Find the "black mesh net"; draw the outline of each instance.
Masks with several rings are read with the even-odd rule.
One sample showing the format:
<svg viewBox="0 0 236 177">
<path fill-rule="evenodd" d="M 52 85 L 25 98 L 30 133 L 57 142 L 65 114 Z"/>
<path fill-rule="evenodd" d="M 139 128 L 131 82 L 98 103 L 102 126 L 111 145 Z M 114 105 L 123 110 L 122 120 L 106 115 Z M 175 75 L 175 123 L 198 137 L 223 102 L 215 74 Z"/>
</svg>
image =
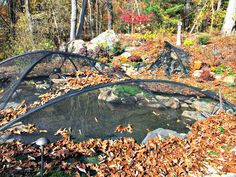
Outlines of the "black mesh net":
<svg viewBox="0 0 236 177">
<path fill-rule="evenodd" d="M 166 73 L 167 76 L 170 76 L 175 73 L 181 73 L 188 74 L 189 70 L 189 61 L 190 55 L 182 49 L 176 47 L 169 43 L 170 42 L 165 41 L 165 46 L 163 51 L 157 61 L 152 64 L 150 68 L 151 70 L 164 69 Z"/>
<path fill-rule="evenodd" d="M 22 101 L 26 101 L 27 105 L 37 100 L 39 96 L 50 91 L 55 91 L 60 82 L 62 85 L 68 78 L 75 77 L 77 71 L 82 71 L 80 72 L 89 71 L 96 71 L 101 75 L 105 75 L 111 77 L 123 78 L 124 74 L 101 63 L 95 60 L 85 57 L 78 55 L 61 52 L 54 52 L 43 51 L 39 52 L 35 52 L 18 56 L 0 63 L 0 109 L 7 107 L 17 107 Z"/>
<path fill-rule="evenodd" d="M 4 108 L 8 102 L 12 94 L 15 90 L 23 78 L 24 75 L 27 74 L 27 70 L 28 70 L 36 63 L 42 58 L 48 54 L 48 52 L 33 52 L 35 53 L 31 53 L 18 56 L 12 58 L 1 63 L 0 64 L 0 109 Z"/>
<path fill-rule="evenodd" d="M 59 138 L 53 134 L 60 128 L 66 128 L 71 130 L 72 137 L 77 141 L 82 141 L 91 138 L 116 138 L 126 136 L 135 138 L 138 142 L 142 141 L 148 132 L 160 128 L 170 129 L 178 132 L 185 133 L 189 131 L 188 126 L 197 120 L 203 119 L 208 116 L 213 114 L 219 110 L 220 106 L 220 102 L 213 95 L 209 96 L 206 92 L 184 85 L 178 85 L 174 83 L 162 81 L 125 81 L 118 83 L 109 83 L 98 86 L 94 86 L 73 92 L 69 92 L 62 96 L 48 102 L 44 105 L 31 111 L 15 120 L 4 128 L 10 128 L 30 124 L 36 125 L 38 130 L 30 134 L 26 133 L 18 135 L 10 135 L 27 143 L 31 142 L 42 136 L 48 137 L 52 142 Z M 125 131 L 121 132 L 117 131 L 117 127 L 127 127 L 128 125 L 132 126 L 133 131 Z M 230 105 L 224 104 L 224 110 L 232 109 Z"/>
</svg>

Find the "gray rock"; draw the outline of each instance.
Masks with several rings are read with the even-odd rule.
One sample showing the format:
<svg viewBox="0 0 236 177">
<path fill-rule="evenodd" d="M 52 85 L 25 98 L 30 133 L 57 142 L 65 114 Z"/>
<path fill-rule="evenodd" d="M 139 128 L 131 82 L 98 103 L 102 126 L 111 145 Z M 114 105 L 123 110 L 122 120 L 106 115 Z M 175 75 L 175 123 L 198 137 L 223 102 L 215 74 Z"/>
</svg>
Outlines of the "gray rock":
<svg viewBox="0 0 236 177">
<path fill-rule="evenodd" d="M 141 93 L 137 93 L 135 97 L 136 97 L 138 101 L 146 99 L 145 98 L 144 93 L 142 91 Z"/>
<path fill-rule="evenodd" d="M 104 32 L 98 35 L 98 36 L 91 40 L 91 43 L 95 45 L 96 46 L 100 45 L 101 44 L 106 43 L 109 48 L 112 48 L 113 44 L 119 40 L 118 36 L 117 36 L 113 30 L 108 30 Z"/>
<path fill-rule="evenodd" d="M 221 177 L 221 175 L 217 174 L 212 174 L 208 175 L 203 176 L 205 177 Z"/>
<path fill-rule="evenodd" d="M 144 106 L 154 108 L 160 109 L 164 108 L 164 106 L 158 103 L 154 102 L 139 102 L 139 106 Z"/>
<path fill-rule="evenodd" d="M 180 101 L 176 98 L 171 98 L 165 103 L 163 104 L 167 107 L 173 108 L 171 109 L 176 109 L 180 108 Z"/>
<path fill-rule="evenodd" d="M 10 108 L 11 107 L 15 109 L 16 108 L 19 106 L 19 103 L 13 102 L 9 102 L 8 104 L 7 102 L 6 108 Z"/>
<path fill-rule="evenodd" d="M 182 116 L 188 118 L 198 120 L 202 120 L 206 119 L 201 113 L 194 111 L 189 111 L 185 110 L 184 112 L 183 110 Z"/>
<path fill-rule="evenodd" d="M 225 173 L 227 174 L 222 174 L 221 177 L 236 177 L 236 173 Z"/>
<path fill-rule="evenodd" d="M 170 98 L 170 97 L 158 95 L 154 96 L 156 97 L 156 99 L 162 102 L 167 102 Z"/>
<path fill-rule="evenodd" d="M 193 72 L 193 76 L 198 78 L 201 77 L 202 71 L 203 70 L 196 70 Z"/>
<path fill-rule="evenodd" d="M 235 84 L 235 81 L 236 77 L 232 76 L 227 76 L 223 79 L 223 83 L 224 82 L 228 84 Z"/>
<path fill-rule="evenodd" d="M 181 103 L 181 107 L 184 108 L 189 108 L 189 105 L 186 103 Z"/>
<path fill-rule="evenodd" d="M 167 129 L 159 128 L 157 129 L 152 131 L 148 133 L 142 142 L 142 144 L 147 144 L 148 140 L 150 140 L 154 138 L 155 137 L 160 138 L 158 139 L 163 139 L 171 137 L 176 137 L 180 138 L 185 139 L 187 135 L 183 133 L 178 133 L 175 131 Z"/>
<path fill-rule="evenodd" d="M 235 114 L 234 110 L 230 109 L 226 110 L 227 115 L 228 114 L 235 115 Z"/>
<path fill-rule="evenodd" d="M 127 52 L 133 51 L 137 49 L 137 47 L 126 47 L 125 50 Z"/>
<path fill-rule="evenodd" d="M 0 139 L 0 144 L 7 143 L 9 144 L 13 142 L 15 140 L 13 139 L 11 134 L 5 134 L 1 136 Z"/>
<path fill-rule="evenodd" d="M 192 97 L 189 99 L 185 99 L 184 102 L 188 104 L 192 104 L 195 100 L 196 102 L 196 98 Z"/>
<path fill-rule="evenodd" d="M 75 53 L 79 53 L 80 49 L 83 48 L 84 44 L 85 46 L 85 42 L 83 40 L 79 39 L 80 40 L 73 40 L 68 46 L 68 51 L 71 52 Z"/>
<path fill-rule="evenodd" d="M 137 98 L 133 96 L 131 96 L 122 98 L 121 99 L 122 104 L 136 104 L 137 100 Z"/>
<path fill-rule="evenodd" d="M 131 55 L 131 53 L 127 52 L 125 52 L 121 54 L 122 57 L 129 58 Z"/>
<path fill-rule="evenodd" d="M 214 102 L 209 102 L 199 101 L 197 100 L 192 103 L 192 107 L 198 111 L 202 112 L 211 113 L 214 108 L 215 108 L 215 104 L 212 103 Z"/>
<path fill-rule="evenodd" d="M 98 97 L 99 100 L 103 100 L 111 103 L 115 103 L 119 104 L 117 103 L 122 103 L 121 100 L 121 98 L 120 98 L 111 91 L 113 90 L 102 90 Z"/>
</svg>

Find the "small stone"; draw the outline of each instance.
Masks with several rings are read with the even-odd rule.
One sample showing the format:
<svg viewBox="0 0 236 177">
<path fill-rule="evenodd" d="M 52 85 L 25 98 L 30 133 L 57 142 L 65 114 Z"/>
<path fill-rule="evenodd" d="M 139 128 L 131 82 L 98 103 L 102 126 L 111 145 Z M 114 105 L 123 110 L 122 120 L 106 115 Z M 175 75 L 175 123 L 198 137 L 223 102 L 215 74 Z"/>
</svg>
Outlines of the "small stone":
<svg viewBox="0 0 236 177">
<path fill-rule="evenodd" d="M 222 177 L 220 175 L 216 174 L 212 174 L 204 176 L 205 177 Z"/>
<path fill-rule="evenodd" d="M 193 76 L 199 78 L 201 77 L 202 71 L 203 70 L 196 70 L 193 72 Z"/>
<path fill-rule="evenodd" d="M 110 90 L 104 90 L 102 91 L 101 92 L 98 97 L 99 100 L 103 100 L 111 103 L 118 103 L 116 104 L 121 103 L 121 99 Z"/>
<path fill-rule="evenodd" d="M 137 49 L 137 47 L 126 47 L 125 50 L 127 52 L 133 51 Z"/>
<path fill-rule="evenodd" d="M 180 101 L 176 98 L 172 98 L 168 100 L 165 104 L 166 107 L 169 107 L 173 109 L 177 109 L 180 108 Z"/>
<path fill-rule="evenodd" d="M 235 77 L 233 76 L 227 76 L 223 79 L 223 83 L 224 82 L 228 84 L 235 84 Z"/>
<path fill-rule="evenodd" d="M 137 98 L 133 96 L 128 97 L 122 98 L 121 99 L 122 104 L 135 104 L 137 102 Z"/>
<path fill-rule="evenodd" d="M 120 55 L 123 57 L 128 58 L 132 55 L 128 52 L 125 52 Z"/>
<path fill-rule="evenodd" d="M 221 80 L 223 76 L 218 74 L 215 74 L 214 77 L 216 80 Z"/>
<path fill-rule="evenodd" d="M 165 102 L 169 100 L 170 98 L 170 97 L 158 95 L 154 96 L 156 97 L 156 99 L 162 102 Z"/>
<path fill-rule="evenodd" d="M 186 103 L 182 103 L 181 106 L 183 108 L 188 108 L 190 106 Z"/>
<path fill-rule="evenodd" d="M 236 173 L 225 173 L 227 174 L 222 174 L 221 177 L 236 177 Z"/>
<path fill-rule="evenodd" d="M 184 112 L 183 110 L 182 116 L 188 118 L 198 120 L 202 120 L 206 119 L 201 113 L 194 111 L 189 111 L 185 110 Z"/>
</svg>

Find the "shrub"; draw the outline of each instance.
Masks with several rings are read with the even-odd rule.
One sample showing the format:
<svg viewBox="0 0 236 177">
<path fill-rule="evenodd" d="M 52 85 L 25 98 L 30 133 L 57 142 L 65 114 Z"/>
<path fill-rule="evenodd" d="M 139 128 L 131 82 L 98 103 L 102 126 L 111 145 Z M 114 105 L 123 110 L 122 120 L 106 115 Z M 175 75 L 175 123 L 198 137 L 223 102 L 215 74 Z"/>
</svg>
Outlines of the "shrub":
<svg viewBox="0 0 236 177">
<path fill-rule="evenodd" d="M 85 45 L 79 50 L 79 54 L 84 55 L 82 56 L 87 56 L 93 58 L 105 58 L 103 57 L 109 58 L 109 56 L 108 49 L 103 47 L 102 45 L 97 46 L 94 51 L 90 49 L 91 50 L 87 50 L 87 46 Z"/>
<path fill-rule="evenodd" d="M 119 42 L 116 42 L 113 46 L 112 50 L 110 51 L 115 55 L 113 56 L 117 56 L 121 54 L 126 50 L 124 49 L 126 48 L 122 47 L 121 42 L 117 41 Z"/>
<path fill-rule="evenodd" d="M 197 39 L 197 43 L 201 45 L 205 45 L 208 44 L 209 40 L 210 40 L 210 36 L 204 35 L 203 36 L 199 36 Z"/>
<path fill-rule="evenodd" d="M 184 42 L 184 46 L 192 46 L 194 43 L 192 40 L 188 39 L 187 38 Z"/>
<path fill-rule="evenodd" d="M 128 59 L 132 62 L 142 62 L 142 60 L 140 56 L 135 55 L 131 55 Z"/>
<path fill-rule="evenodd" d="M 206 67 L 202 69 L 201 77 L 203 80 L 212 81 L 214 80 L 214 78 L 212 74 L 211 73 L 209 68 Z"/>
<path fill-rule="evenodd" d="M 217 67 L 214 72 L 217 74 L 221 74 L 226 73 L 229 75 L 235 75 L 232 70 L 232 68 L 222 65 L 221 65 Z"/>
</svg>

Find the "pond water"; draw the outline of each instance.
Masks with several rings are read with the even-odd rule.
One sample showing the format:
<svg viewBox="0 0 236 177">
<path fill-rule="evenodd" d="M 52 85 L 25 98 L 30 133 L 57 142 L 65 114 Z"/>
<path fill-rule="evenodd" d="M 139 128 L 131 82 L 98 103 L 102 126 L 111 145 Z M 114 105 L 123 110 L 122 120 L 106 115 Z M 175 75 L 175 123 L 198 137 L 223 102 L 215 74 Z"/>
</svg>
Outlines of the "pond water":
<svg viewBox="0 0 236 177">
<path fill-rule="evenodd" d="M 38 129 L 47 130 L 47 133 L 38 133 L 17 135 L 16 138 L 20 139 L 26 143 L 30 143 L 41 136 L 47 136 L 52 142 L 61 137 L 54 136 L 54 133 L 61 128 L 71 128 L 72 137 L 77 141 L 82 141 L 91 138 L 113 139 L 126 136 L 135 138 L 140 143 L 145 137 L 148 132 L 160 128 L 164 128 L 174 130 L 180 133 L 186 133 L 190 130 L 186 126 L 187 124 L 191 124 L 195 121 L 180 117 L 183 111 L 180 109 L 159 109 L 146 106 L 140 106 L 137 104 L 114 104 L 98 99 L 99 90 L 96 90 L 73 96 L 49 106 L 30 115 L 23 119 L 23 124 L 35 124 Z M 119 125 L 126 127 L 130 123 L 133 128 L 133 133 L 124 132 L 122 133 L 115 132 L 116 127 Z"/>
</svg>

